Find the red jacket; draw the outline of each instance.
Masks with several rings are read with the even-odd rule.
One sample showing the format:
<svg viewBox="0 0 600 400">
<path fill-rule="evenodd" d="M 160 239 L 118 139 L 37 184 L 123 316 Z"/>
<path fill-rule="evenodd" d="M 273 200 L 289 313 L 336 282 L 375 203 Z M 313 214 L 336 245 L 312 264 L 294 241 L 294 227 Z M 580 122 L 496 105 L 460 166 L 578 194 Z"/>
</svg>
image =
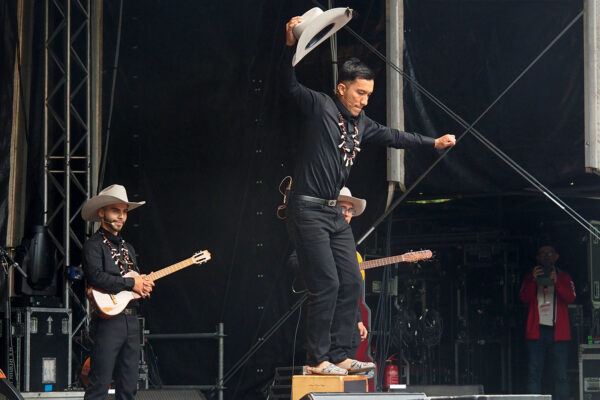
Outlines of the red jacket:
<svg viewBox="0 0 600 400">
<path fill-rule="evenodd" d="M 574 302 L 576 297 L 574 286 L 571 276 L 566 272 L 557 269 L 557 279 L 555 283 L 555 307 L 556 311 L 554 337 L 554 341 L 566 341 L 571 339 L 568 311 L 567 305 Z M 528 273 L 525 277 L 520 290 L 519 296 L 522 302 L 529 305 L 529 309 L 526 330 L 526 339 L 539 339 L 539 319 L 537 299 L 537 285 L 532 273 Z"/>
</svg>

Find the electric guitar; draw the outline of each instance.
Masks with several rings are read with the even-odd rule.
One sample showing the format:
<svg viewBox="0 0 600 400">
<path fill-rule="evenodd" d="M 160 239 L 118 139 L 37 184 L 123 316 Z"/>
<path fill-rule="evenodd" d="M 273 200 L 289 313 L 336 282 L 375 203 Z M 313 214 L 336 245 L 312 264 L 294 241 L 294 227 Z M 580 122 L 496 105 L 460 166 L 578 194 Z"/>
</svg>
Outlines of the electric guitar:
<svg viewBox="0 0 600 400">
<path fill-rule="evenodd" d="M 110 294 L 92 287 L 88 287 L 87 292 L 89 298 L 98 312 L 100 317 L 107 319 L 119 314 L 125 309 L 129 302 L 140 298 L 141 296 L 135 292 L 126 290 L 115 294 Z M 196 253 L 191 257 L 185 260 L 151 273 L 147 275 L 151 280 L 155 281 L 161 278 L 183 269 L 194 264 L 203 264 L 211 259 L 211 255 L 209 251 L 205 250 Z M 140 275 L 134 271 L 130 271 L 123 277 L 133 277 Z"/>
<path fill-rule="evenodd" d="M 400 255 L 365 261 L 359 263 L 360 271 L 364 270 L 388 265 L 396 263 L 404 262 L 406 263 L 419 261 L 429 259 L 434 255 L 430 250 L 421 250 L 423 251 L 410 252 Z"/>
<path fill-rule="evenodd" d="M 364 280 L 364 270 L 402 262 L 414 262 L 432 258 L 433 254 L 430 250 L 421 250 L 423 251 L 410 252 L 399 255 L 366 261 L 359 262 L 359 266 Z M 360 361 L 365 361 L 372 362 L 374 361 L 369 344 L 370 340 L 368 339 L 360 342 L 355 355 L 354 358 Z M 359 304 L 361 316 L 361 319 L 366 328 L 369 329 L 371 318 L 371 311 L 361 295 L 361 298 Z M 374 391 L 374 383 L 373 379 L 369 379 L 369 391 Z"/>
</svg>

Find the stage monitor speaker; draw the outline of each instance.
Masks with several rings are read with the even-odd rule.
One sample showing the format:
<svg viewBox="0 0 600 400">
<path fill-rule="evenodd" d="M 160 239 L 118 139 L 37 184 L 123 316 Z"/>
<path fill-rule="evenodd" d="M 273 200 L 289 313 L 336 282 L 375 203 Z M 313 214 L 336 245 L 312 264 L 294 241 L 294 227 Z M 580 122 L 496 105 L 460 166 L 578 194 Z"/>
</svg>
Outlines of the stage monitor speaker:
<svg viewBox="0 0 600 400">
<path fill-rule="evenodd" d="M 438 396 L 464 396 L 484 394 L 484 390 L 483 385 L 408 385 L 404 390 L 391 390 L 391 392 L 404 393 L 424 393 L 427 397 Z"/>
<path fill-rule="evenodd" d="M 138 390 L 136 396 L 136 400 L 207 400 L 200 390 L 188 389 L 159 389 L 157 390 Z M 42 398 L 50 399 L 71 400 L 84 400 L 84 391 L 65 391 L 63 392 L 24 392 L 18 399 L 28 400 L 30 399 L 34 399 L 38 400 Z M 108 394 L 108 400 L 114 400 L 115 398 L 114 394 Z M 9 399 L 17 399 L 17 397 L 9 397 Z M 4 399 L 0 394 L 0 400 L 4 400 Z"/>
<path fill-rule="evenodd" d="M 425 393 L 310 393 L 301 398 L 301 400 L 358 400 L 365 399 L 365 398 L 377 400 L 427 400 Z"/>
<path fill-rule="evenodd" d="M 136 395 L 136 400 L 206 400 L 206 397 L 198 390 L 139 390 Z"/>
<path fill-rule="evenodd" d="M 23 400 L 23 397 L 5 376 L 1 369 L 0 371 L 1 376 L 0 383 L 0 400 Z"/>
</svg>

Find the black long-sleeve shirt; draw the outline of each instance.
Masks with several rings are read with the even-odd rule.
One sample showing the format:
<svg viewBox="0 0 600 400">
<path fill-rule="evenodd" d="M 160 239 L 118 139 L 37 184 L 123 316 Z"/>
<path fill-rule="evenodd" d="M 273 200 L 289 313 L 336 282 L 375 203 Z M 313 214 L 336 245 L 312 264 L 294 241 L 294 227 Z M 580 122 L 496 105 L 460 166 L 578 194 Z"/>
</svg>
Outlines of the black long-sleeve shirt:
<svg viewBox="0 0 600 400">
<path fill-rule="evenodd" d="M 122 240 L 120 236 L 116 236 L 100 227 L 85 243 L 83 249 L 83 267 L 84 275 L 89 285 L 97 289 L 114 294 L 124 290 L 132 290 L 135 283 L 134 278 L 121 276 L 120 269 L 111 256 L 111 252 L 109 246 L 103 242 L 102 231 L 115 249 L 120 253 L 122 252 Z M 138 271 L 134 247 L 130 244 L 126 242 L 126 246 L 133 264 L 132 269 Z"/>
<path fill-rule="evenodd" d="M 304 117 L 303 135 L 300 141 L 300 153 L 296 162 L 296 168 L 293 186 L 293 193 L 312 196 L 325 199 L 337 199 L 340 190 L 345 184 L 350 172 L 350 166 L 345 166 L 343 151 L 339 147 L 341 134 L 339 112 L 343 116 L 348 134 L 354 133 L 354 123 L 357 123 L 359 147 L 364 144 L 371 143 L 397 148 L 410 148 L 420 146 L 434 147 L 435 139 L 415 133 L 408 133 L 384 126 L 372 120 L 362 110 L 357 117 L 353 117 L 349 111 L 337 98 L 309 89 L 298 82 L 292 65 L 293 47 L 286 46 L 285 54 L 281 68 L 285 91 L 293 100 Z"/>
</svg>

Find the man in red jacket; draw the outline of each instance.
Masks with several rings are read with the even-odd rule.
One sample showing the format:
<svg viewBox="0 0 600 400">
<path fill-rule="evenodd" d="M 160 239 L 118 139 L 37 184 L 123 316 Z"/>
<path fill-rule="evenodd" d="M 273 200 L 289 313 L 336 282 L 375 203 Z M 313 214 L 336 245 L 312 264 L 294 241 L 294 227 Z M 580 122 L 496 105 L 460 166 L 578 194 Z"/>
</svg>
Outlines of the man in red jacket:
<svg viewBox="0 0 600 400">
<path fill-rule="evenodd" d="M 545 356 L 548 352 L 552 368 L 555 387 L 554 399 L 561 400 L 568 400 L 568 386 L 566 369 L 568 360 L 568 342 L 571 338 L 567 305 L 574 302 L 576 297 L 572 278 L 568 273 L 557 268 L 555 264 L 559 257 L 554 246 L 546 245 L 539 248 L 536 259 L 538 263 L 525 277 L 519 294 L 520 298 L 529 307 L 526 332 L 528 355 L 528 368 L 527 389 L 528 393 L 537 394 L 542 393 L 541 382 Z"/>
</svg>

